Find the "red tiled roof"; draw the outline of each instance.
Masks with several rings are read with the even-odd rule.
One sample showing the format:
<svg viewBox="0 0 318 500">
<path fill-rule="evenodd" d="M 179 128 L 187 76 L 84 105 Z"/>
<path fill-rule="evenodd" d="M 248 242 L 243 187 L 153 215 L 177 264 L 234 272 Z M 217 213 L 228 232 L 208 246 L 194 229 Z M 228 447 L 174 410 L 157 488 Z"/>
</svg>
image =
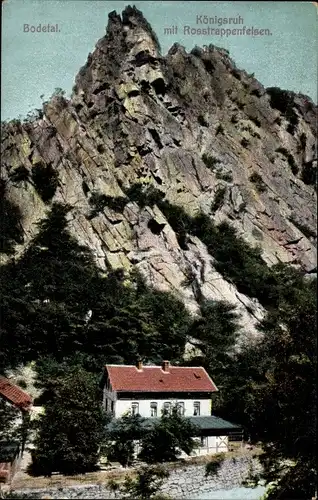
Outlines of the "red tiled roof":
<svg viewBox="0 0 318 500">
<path fill-rule="evenodd" d="M 214 383 L 203 367 L 184 367 L 170 366 L 168 372 L 163 371 L 161 366 L 144 366 L 139 371 L 135 365 L 106 365 L 106 369 L 109 375 L 110 383 L 114 391 L 171 392 L 214 392 L 218 390 Z"/>
<path fill-rule="evenodd" d="M 0 397 L 3 397 L 11 403 L 21 409 L 27 409 L 32 403 L 32 399 L 30 395 L 25 392 L 16 385 L 12 383 L 9 379 L 0 376 Z"/>
</svg>

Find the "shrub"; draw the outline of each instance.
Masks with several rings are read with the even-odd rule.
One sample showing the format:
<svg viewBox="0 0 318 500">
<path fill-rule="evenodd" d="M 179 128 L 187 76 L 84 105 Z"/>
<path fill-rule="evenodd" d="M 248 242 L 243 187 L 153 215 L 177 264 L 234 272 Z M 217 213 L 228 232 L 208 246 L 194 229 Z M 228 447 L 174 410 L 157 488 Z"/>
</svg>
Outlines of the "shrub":
<svg viewBox="0 0 318 500">
<path fill-rule="evenodd" d="M 27 384 L 25 380 L 24 379 L 20 379 L 17 381 L 17 385 L 23 389 L 26 389 L 27 388 Z"/>
<path fill-rule="evenodd" d="M 6 196 L 6 184 L 4 180 L 0 178 L 0 219 L 1 223 L 0 240 L 0 253 L 10 254 L 14 253 L 14 248 L 16 243 L 23 243 L 24 239 L 24 234 L 21 222 L 22 216 L 20 208 L 9 200 Z"/>
<path fill-rule="evenodd" d="M 266 90 L 270 97 L 270 106 L 273 108 L 278 110 L 285 115 L 288 109 L 289 109 L 293 102 L 293 100 L 289 92 L 281 89 L 277 87 L 270 87 L 266 89 Z"/>
<path fill-rule="evenodd" d="M 257 172 L 253 172 L 249 178 L 250 181 L 255 184 L 256 187 L 259 192 L 265 192 L 267 188 L 266 189 L 266 185 L 264 182 L 262 178 Z"/>
<path fill-rule="evenodd" d="M 283 147 L 280 147 L 276 149 L 276 152 L 280 153 L 285 156 L 287 160 L 293 174 L 296 175 L 298 174 L 299 168 L 297 165 L 293 156 L 291 153 L 289 153 L 287 149 Z"/>
<path fill-rule="evenodd" d="M 210 126 L 209 125 L 208 121 L 205 118 L 201 113 L 198 117 L 198 122 L 201 126 L 206 127 Z"/>
<path fill-rule="evenodd" d="M 106 206 L 113 210 L 117 212 L 122 213 L 125 207 L 128 202 L 128 199 L 120 196 L 116 197 L 111 196 L 96 192 L 94 192 L 88 201 L 93 208 L 89 217 L 92 218 L 99 214 Z"/>
<path fill-rule="evenodd" d="M 236 79 L 241 80 L 241 74 L 238 70 L 234 69 L 232 70 L 232 74 Z"/>
<path fill-rule="evenodd" d="M 225 172 L 220 171 L 222 170 L 217 170 L 216 174 L 216 178 L 222 180 L 226 181 L 227 182 L 232 182 L 233 178 L 233 175 L 231 171 Z"/>
<path fill-rule="evenodd" d="M 285 117 L 289 123 L 287 130 L 289 133 L 294 134 L 299 121 L 299 119 L 296 113 L 293 108 L 294 104 L 294 100 L 292 95 L 289 91 L 282 90 L 276 87 L 271 87 L 266 89 L 267 92 L 270 96 L 270 103 L 271 107 L 280 111 Z"/>
<path fill-rule="evenodd" d="M 58 173 L 52 168 L 51 164 L 45 165 L 41 163 L 37 163 L 32 169 L 32 180 L 34 183 L 36 189 L 39 194 L 44 202 L 50 201 L 53 197 L 55 193 L 58 186 Z"/>
<path fill-rule="evenodd" d="M 147 206 L 153 207 L 155 205 L 159 203 L 163 200 L 165 196 L 164 192 L 161 191 L 151 185 L 149 186 L 145 186 L 141 184 L 134 184 L 129 188 L 124 191 L 128 199 L 133 202 L 136 202 L 141 209 Z"/>
<path fill-rule="evenodd" d="M 218 453 L 214 455 L 213 455 L 209 463 L 207 463 L 206 467 L 205 476 L 213 475 L 217 474 L 217 473 L 225 459 L 225 454 L 223 453 Z"/>
<path fill-rule="evenodd" d="M 27 168 L 23 165 L 21 165 L 10 172 L 9 176 L 13 183 L 14 182 L 18 182 L 16 183 L 22 182 L 30 180 L 29 179 L 30 174 Z"/>
<path fill-rule="evenodd" d="M 243 137 L 241 140 L 241 145 L 245 148 L 247 148 L 248 144 L 249 146 L 249 141 L 245 138 Z"/>
<path fill-rule="evenodd" d="M 226 188 L 223 186 L 219 186 L 216 191 L 214 199 L 211 205 L 211 209 L 212 213 L 215 213 L 223 204 L 226 191 Z"/>
<path fill-rule="evenodd" d="M 313 166 L 313 162 L 309 162 L 304 164 L 303 163 L 301 174 L 301 179 L 305 184 L 317 186 L 317 168 Z"/>
<path fill-rule="evenodd" d="M 189 456 L 196 446 L 194 438 L 199 432 L 196 426 L 191 423 L 190 419 L 184 417 L 180 415 L 177 406 L 172 408 L 171 414 L 164 413 L 158 422 L 153 425 L 151 429 L 147 431 L 141 440 L 141 451 L 138 457 L 147 463 L 151 463 L 171 461 L 175 461 L 183 451 Z"/>
<path fill-rule="evenodd" d="M 216 129 L 216 134 L 217 136 L 220 132 L 220 134 L 224 134 L 224 128 L 222 124 L 219 124 Z"/>
<path fill-rule="evenodd" d="M 298 154 L 304 152 L 305 152 L 306 148 L 307 141 L 306 134 L 304 133 L 302 133 L 299 138 L 299 144 L 297 150 Z"/>
<path fill-rule="evenodd" d="M 106 452 L 108 460 L 118 462 L 125 467 L 131 465 L 134 460 L 135 450 L 135 446 L 134 441 L 141 439 L 145 432 L 142 426 L 144 419 L 138 415 L 124 415 L 124 416 L 110 423 L 112 429 L 108 432 L 106 444 Z"/>
<path fill-rule="evenodd" d="M 123 483 L 118 481 L 112 480 L 108 481 L 108 485 L 112 491 L 116 492 L 120 491 L 120 493 L 124 495 L 124 498 L 130 498 L 147 500 L 151 498 L 164 500 L 169 497 L 160 494 L 156 495 L 156 494 L 160 489 L 165 479 L 169 477 L 169 472 L 160 465 L 154 465 L 152 466 L 143 467 L 137 470 L 136 478 L 133 479 L 132 477 L 127 475 Z"/>
<path fill-rule="evenodd" d="M 219 163 L 219 160 L 211 155 L 205 153 L 202 155 L 202 159 L 208 169 L 209 168 L 210 170 L 214 170 L 215 166 Z"/>
</svg>

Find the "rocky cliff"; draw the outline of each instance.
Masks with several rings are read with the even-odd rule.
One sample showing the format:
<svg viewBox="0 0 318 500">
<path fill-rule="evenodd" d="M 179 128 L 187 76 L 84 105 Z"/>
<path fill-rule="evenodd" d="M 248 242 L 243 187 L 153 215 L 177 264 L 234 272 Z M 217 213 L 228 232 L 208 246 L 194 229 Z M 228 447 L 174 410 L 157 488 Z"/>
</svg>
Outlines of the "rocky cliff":
<svg viewBox="0 0 318 500">
<path fill-rule="evenodd" d="M 2 191 L 8 212 L 14 210 L 21 215 L 20 232 L 14 235 L 9 221 L 5 226 L 14 244 L 14 256 L 20 256 L 38 230 L 37 222 L 45 217 L 53 202 L 63 202 L 72 206 L 69 216 L 69 230 L 82 243 L 90 247 L 100 267 L 138 268 L 150 283 L 163 290 L 171 289 L 181 296 L 192 311 L 198 310 L 194 282 L 184 284 L 190 272 L 204 297 L 227 300 L 237 305 L 242 315 L 242 323 L 250 328 L 263 316 L 263 309 L 258 302 L 242 294 L 214 268 L 212 257 L 197 237 L 189 236 L 187 247 L 181 247 L 171 226 L 157 205 L 139 207 L 134 201 L 123 204 L 121 210 L 106 201 L 124 199 L 128 188 L 138 183 L 152 185 L 164 193 L 166 200 L 183 207 L 191 216 L 201 210 L 217 223 L 226 220 L 251 244 L 261 246 L 263 259 L 270 265 L 281 261 L 301 265 L 308 273 L 316 267 L 316 138 L 317 108 L 310 98 L 274 88 L 266 89 L 251 75 L 237 68 L 227 51 L 211 45 L 207 51 L 197 47 L 188 54 L 181 45 L 174 44 L 165 57 L 161 55 L 158 41 L 150 26 L 137 9 L 128 6 L 121 15 L 110 13 L 107 31 L 78 73 L 70 101 L 57 92 L 36 116 L 22 123 L 16 120 L 2 126 Z M 10 258 L 9 251 L 2 247 L 2 262 Z"/>
</svg>

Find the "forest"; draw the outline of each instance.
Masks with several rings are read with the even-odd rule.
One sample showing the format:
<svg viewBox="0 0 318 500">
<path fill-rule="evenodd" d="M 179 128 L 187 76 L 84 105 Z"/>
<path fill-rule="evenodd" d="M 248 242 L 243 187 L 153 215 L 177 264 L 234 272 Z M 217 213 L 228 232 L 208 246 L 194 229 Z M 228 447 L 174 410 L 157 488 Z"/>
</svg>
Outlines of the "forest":
<svg viewBox="0 0 318 500">
<path fill-rule="evenodd" d="M 45 220 L 40 222 L 37 235 L 20 259 L 11 261 L 1 267 L 0 374 L 33 361 L 36 368 L 38 383 L 44 389 L 42 405 L 56 400 L 55 411 L 47 415 L 46 425 L 58 432 L 57 413 L 63 409 L 58 403 L 61 399 L 76 397 L 77 384 L 66 384 L 67 377 L 78 375 L 86 380 L 98 400 L 98 381 L 105 363 L 134 364 L 139 357 L 145 363 L 160 363 L 162 359 L 169 359 L 172 364 L 202 364 L 212 377 L 220 391 L 214 407 L 214 414 L 243 425 L 248 438 L 253 442 L 263 444 L 264 479 L 277 482 L 275 488 L 268 497 L 289 499 L 312 498 L 316 487 L 316 377 L 317 363 L 316 314 L 316 279 L 308 279 L 302 270 L 281 263 L 269 268 L 263 261 L 259 250 L 251 247 L 227 224 L 216 225 L 203 214 L 193 217 L 164 200 L 160 193 L 152 191 L 145 193 L 134 187 L 127 194 L 127 198 L 140 204 L 157 203 L 177 235 L 180 246 L 186 246 L 188 235 L 193 234 L 201 239 L 217 262 L 216 269 L 235 283 L 239 291 L 256 298 L 266 307 L 267 315 L 259 326 L 260 339 L 237 350 L 235 346 L 242 332 L 235 308 L 230 303 L 200 299 L 200 318 L 193 318 L 179 299 L 172 293 L 157 291 L 147 286 L 141 275 L 135 270 L 129 274 L 123 270 L 102 271 L 96 265 L 89 249 L 80 245 L 67 231 L 68 205 L 53 204 Z M 8 251 L 13 235 L 19 234 L 19 215 L 15 207 L 6 206 L 6 211 L 12 215 L 10 227 L 1 240 L 1 252 Z M 200 354 L 194 359 L 184 360 L 185 345 L 190 337 L 200 341 Z M 98 210 L 98 203 L 124 204 L 122 199 L 97 199 L 94 208 Z M 5 428 L 6 415 L 0 412 L 1 428 Z M 80 409 L 88 416 L 88 407 Z"/>
</svg>

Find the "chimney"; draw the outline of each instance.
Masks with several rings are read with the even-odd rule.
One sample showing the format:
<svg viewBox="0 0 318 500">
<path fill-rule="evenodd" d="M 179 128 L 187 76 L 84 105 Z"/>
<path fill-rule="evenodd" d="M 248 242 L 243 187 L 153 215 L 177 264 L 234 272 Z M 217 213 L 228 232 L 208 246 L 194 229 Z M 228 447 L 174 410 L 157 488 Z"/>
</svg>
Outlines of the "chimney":
<svg viewBox="0 0 318 500">
<path fill-rule="evenodd" d="M 136 364 L 136 368 L 139 370 L 142 370 L 143 369 L 142 360 L 140 359 L 139 358 Z"/>
<path fill-rule="evenodd" d="M 168 360 L 167 362 L 166 360 L 162 362 L 162 370 L 165 372 L 169 373 L 169 368 L 170 364 Z"/>
</svg>

